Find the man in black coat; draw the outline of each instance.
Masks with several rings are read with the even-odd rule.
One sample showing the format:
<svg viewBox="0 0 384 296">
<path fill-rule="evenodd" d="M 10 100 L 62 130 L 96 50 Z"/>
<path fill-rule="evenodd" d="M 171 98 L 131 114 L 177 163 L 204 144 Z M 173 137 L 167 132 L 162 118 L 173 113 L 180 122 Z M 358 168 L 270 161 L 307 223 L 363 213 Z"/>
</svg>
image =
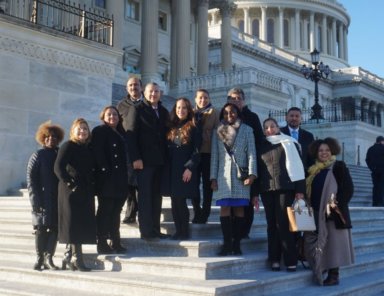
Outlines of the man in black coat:
<svg viewBox="0 0 384 296">
<path fill-rule="evenodd" d="M 245 102 L 245 95 L 243 90 L 239 88 L 232 88 L 228 93 L 227 97 L 227 101 L 234 104 L 238 106 L 241 111 L 240 117 L 242 121 L 253 129 L 254 138 L 255 138 L 256 153 L 258 153 L 260 145 L 265 137 L 263 131 L 258 115 L 249 109 Z M 245 221 L 243 238 L 249 238 L 249 234 L 253 223 L 254 215 L 254 206 L 253 202 L 254 198 L 254 192 L 258 191 L 255 187 L 258 182 L 254 182 L 251 186 L 252 186 L 251 191 L 250 202 L 249 206 L 244 207 L 244 215 Z"/>
<path fill-rule="evenodd" d="M 366 163 L 371 172 L 372 181 L 373 185 L 372 200 L 372 206 L 384 206 L 384 137 L 379 135 L 376 139 L 376 143 L 368 149 L 366 156 Z"/>
<path fill-rule="evenodd" d="M 134 110 L 143 99 L 142 88 L 142 83 L 140 79 L 136 77 L 132 77 L 128 79 L 126 87 L 128 95 L 118 103 L 117 108 L 123 120 L 122 124 L 125 131 L 133 128 L 134 122 Z M 125 216 L 122 222 L 128 224 L 136 222 L 136 217 L 138 209 L 137 192 L 137 179 L 130 160 L 128 155 L 127 159 L 128 163 L 128 184 L 127 204 Z"/>
<path fill-rule="evenodd" d="M 300 127 L 301 122 L 302 118 L 301 114 L 301 109 L 297 107 L 291 107 L 288 111 L 286 115 L 286 119 L 287 125 L 280 129 L 281 132 L 294 138 L 298 141 L 301 146 L 301 156 L 306 174 L 308 169 L 315 161 L 308 155 L 308 148 L 310 144 L 315 140 L 313 134 Z"/>
<path fill-rule="evenodd" d="M 144 93 L 144 100 L 133 110 L 135 120 L 133 126 L 127 130 L 129 154 L 133 163 L 133 167 L 138 173 L 137 179 L 138 183 L 138 209 L 139 227 L 142 239 L 164 238 L 167 235 L 160 233 L 160 219 L 162 202 L 161 189 L 161 182 L 162 176 L 166 162 L 166 155 L 167 145 L 166 141 L 167 127 L 169 119 L 169 114 L 166 108 L 161 105 L 160 98 L 161 95 L 159 86 L 155 83 L 148 83 L 145 88 Z"/>
</svg>

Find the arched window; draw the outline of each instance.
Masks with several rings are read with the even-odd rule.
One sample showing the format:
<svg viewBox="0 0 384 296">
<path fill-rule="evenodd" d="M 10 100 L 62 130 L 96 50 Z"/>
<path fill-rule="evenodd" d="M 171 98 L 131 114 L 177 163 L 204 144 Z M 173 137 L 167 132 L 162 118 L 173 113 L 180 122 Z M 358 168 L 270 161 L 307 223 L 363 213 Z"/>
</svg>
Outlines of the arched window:
<svg viewBox="0 0 384 296">
<path fill-rule="evenodd" d="M 257 37 L 259 38 L 260 36 L 259 21 L 258 19 L 254 19 L 252 22 L 252 34 Z"/>
<path fill-rule="evenodd" d="M 239 20 L 238 23 L 238 27 L 239 31 L 244 33 L 244 20 Z"/>
<path fill-rule="evenodd" d="M 268 19 L 267 22 L 267 42 L 270 43 L 274 44 L 274 20 L 272 19 Z"/>
<path fill-rule="evenodd" d="M 286 19 L 284 19 L 284 26 L 283 30 L 284 34 L 284 45 L 285 47 L 289 47 L 289 38 L 290 40 L 289 31 L 289 21 Z"/>
</svg>

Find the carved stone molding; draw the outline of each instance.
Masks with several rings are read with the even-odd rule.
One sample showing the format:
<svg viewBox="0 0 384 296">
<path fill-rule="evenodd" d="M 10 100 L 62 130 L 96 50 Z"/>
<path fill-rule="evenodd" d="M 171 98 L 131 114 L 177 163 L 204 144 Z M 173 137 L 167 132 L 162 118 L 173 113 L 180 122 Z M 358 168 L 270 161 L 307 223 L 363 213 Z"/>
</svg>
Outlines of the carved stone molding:
<svg viewBox="0 0 384 296">
<path fill-rule="evenodd" d="M 113 65 L 98 61 L 95 59 L 91 59 L 67 52 L 51 48 L 45 47 L 39 44 L 27 41 L 23 41 L 4 36 L 0 36 L 0 51 L 3 51 L 23 56 L 54 65 L 67 67 L 78 70 L 110 78 L 114 78 L 114 69 Z"/>
</svg>

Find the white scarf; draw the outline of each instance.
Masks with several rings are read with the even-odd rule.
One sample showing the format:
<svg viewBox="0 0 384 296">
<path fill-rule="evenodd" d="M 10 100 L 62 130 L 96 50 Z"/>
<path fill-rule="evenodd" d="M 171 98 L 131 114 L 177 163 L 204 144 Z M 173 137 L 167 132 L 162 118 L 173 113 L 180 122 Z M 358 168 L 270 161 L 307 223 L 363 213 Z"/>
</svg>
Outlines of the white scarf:
<svg viewBox="0 0 384 296">
<path fill-rule="evenodd" d="M 297 140 L 288 135 L 280 134 L 281 135 L 276 135 L 265 137 L 272 144 L 280 144 L 282 145 L 286 155 L 286 163 L 285 163 L 288 174 L 292 182 L 305 179 L 304 167 L 300 156 L 294 143 L 298 143 Z"/>
</svg>

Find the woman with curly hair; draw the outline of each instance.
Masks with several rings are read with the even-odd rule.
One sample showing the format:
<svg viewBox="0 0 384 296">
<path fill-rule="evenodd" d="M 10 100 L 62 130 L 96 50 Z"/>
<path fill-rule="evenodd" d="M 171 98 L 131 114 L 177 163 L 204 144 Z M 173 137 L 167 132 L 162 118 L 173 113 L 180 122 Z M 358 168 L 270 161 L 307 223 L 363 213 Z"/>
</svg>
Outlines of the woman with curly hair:
<svg viewBox="0 0 384 296">
<path fill-rule="evenodd" d="M 54 165 L 57 155 L 59 143 L 63 140 L 64 135 L 64 131 L 60 126 L 52 124 L 48 121 L 39 126 L 34 139 L 43 147 L 31 155 L 29 160 L 27 170 L 27 184 L 30 202 L 32 207 L 32 224 L 35 231 L 35 245 L 37 256 L 37 260 L 34 266 L 34 270 L 49 269 L 57 270 L 58 268 L 54 264 L 52 259 L 55 253 L 57 242 L 58 220 L 57 204 L 58 202 L 58 180 L 54 172 Z"/>
<path fill-rule="evenodd" d="M 172 237 L 172 239 L 188 239 L 190 235 L 189 230 L 189 212 L 186 200 L 188 198 L 197 198 L 199 194 L 198 178 L 197 169 L 200 159 L 199 149 L 201 144 L 201 134 L 197 128 L 194 121 L 194 115 L 191 103 L 187 98 L 178 98 L 170 113 L 170 129 L 167 135 L 170 166 L 170 194 L 172 206 L 172 212 L 176 230 L 175 234 Z"/>
<path fill-rule="evenodd" d="M 92 153 L 89 147 L 91 136 L 88 124 L 86 120 L 82 118 L 78 118 L 72 124 L 70 131 L 70 137 L 69 141 L 65 142 L 60 149 L 55 163 L 54 170 L 59 180 L 59 201 L 58 205 L 59 219 L 59 230 L 58 232 L 59 242 L 67 244 L 67 248 L 63 260 L 63 270 L 68 266 L 71 270 L 90 271 L 90 268 L 86 267 L 83 260 L 82 244 L 96 244 L 96 223 L 95 219 L 94 160 Z"/>
</svg>

